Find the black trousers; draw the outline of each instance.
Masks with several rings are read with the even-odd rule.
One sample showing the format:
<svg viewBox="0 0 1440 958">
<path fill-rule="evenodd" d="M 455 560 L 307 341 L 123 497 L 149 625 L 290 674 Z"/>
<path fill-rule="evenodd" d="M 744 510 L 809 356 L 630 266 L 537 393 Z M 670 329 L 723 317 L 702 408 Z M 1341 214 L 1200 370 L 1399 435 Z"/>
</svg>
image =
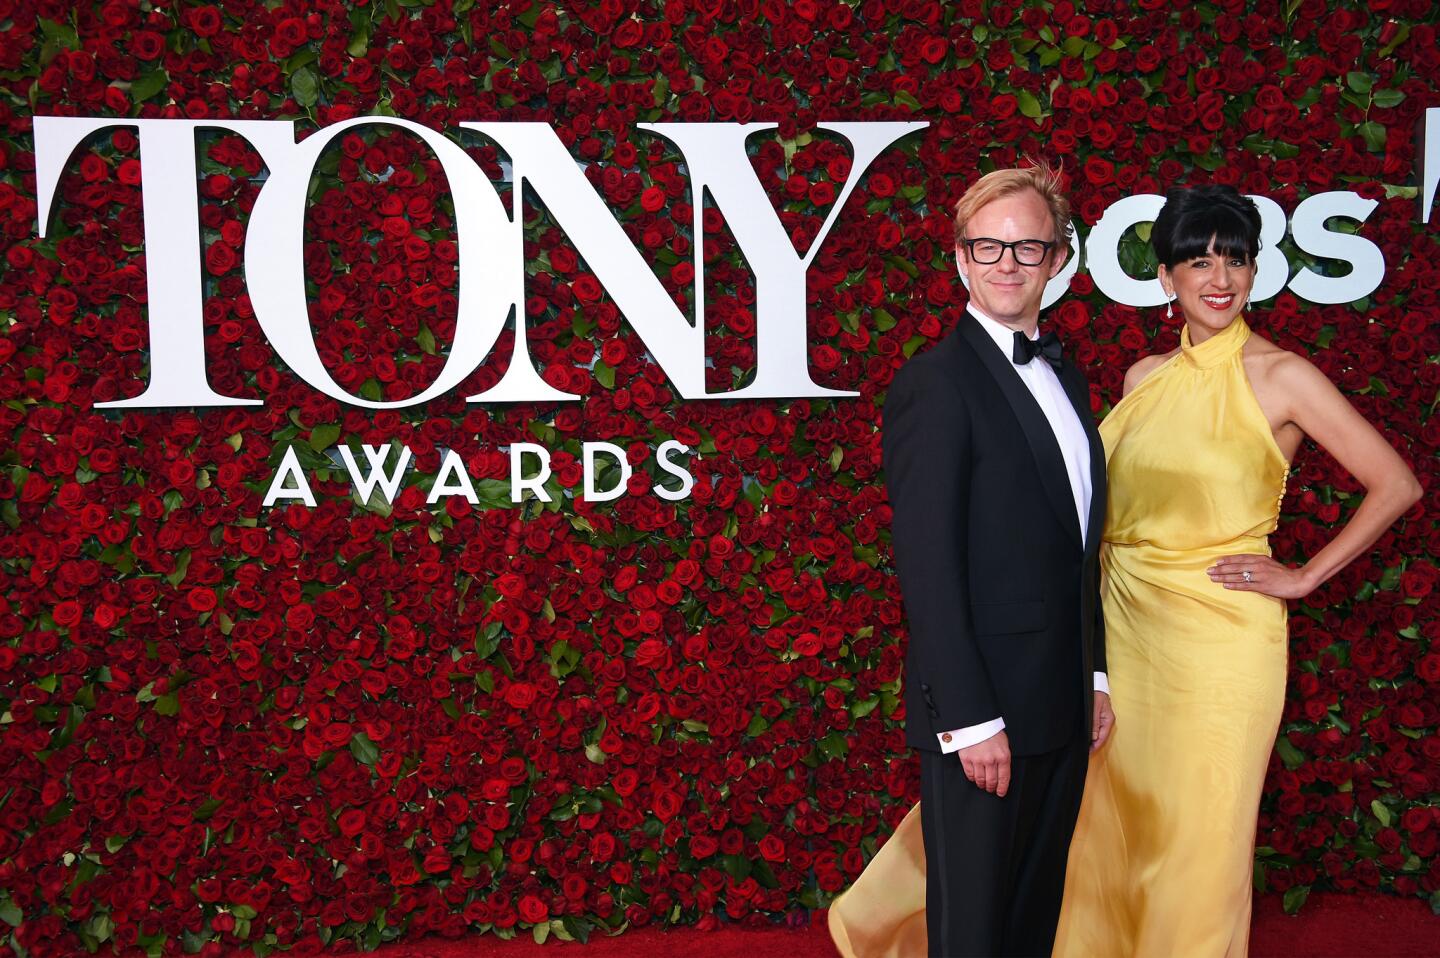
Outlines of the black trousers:
<svg viewBox="0 0 1440 958">
<path fill-rule="evenodd" d="M 970 782 L 957 755 L 921 751 L 921 810 L 927 872 L 926 908 L 931 958 L 967 956 L 1048 956 L 1052 948 L 1063 892 L 1068 850 L 1079 809 L 1088 761 L 1088 744 L 1078 734 L 1072 743 L 1056 751 L 1012 759 L 1012 779 L 1006 798 L 999 798 Z"/>
</svg>

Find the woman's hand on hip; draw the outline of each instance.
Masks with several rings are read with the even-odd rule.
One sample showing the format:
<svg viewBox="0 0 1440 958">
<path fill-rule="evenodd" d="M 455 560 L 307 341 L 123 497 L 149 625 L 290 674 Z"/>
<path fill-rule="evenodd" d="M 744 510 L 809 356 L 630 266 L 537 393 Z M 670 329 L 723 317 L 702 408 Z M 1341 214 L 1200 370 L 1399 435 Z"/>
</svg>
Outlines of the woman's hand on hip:
<svg viewBox="0 0 1440 958">
<path fill-rule="evenodd" d="M 1299 599 L 1309 594 L 1314 589 L 1303 569 L 1291 568 L 1268 556 L 1256 554 L 1241 554 L 1222 557 L 1206 571 L 1212 581 L 1222 584 L 1226 589 L 1257 592 L 1283 599 Z"/>
</svg>

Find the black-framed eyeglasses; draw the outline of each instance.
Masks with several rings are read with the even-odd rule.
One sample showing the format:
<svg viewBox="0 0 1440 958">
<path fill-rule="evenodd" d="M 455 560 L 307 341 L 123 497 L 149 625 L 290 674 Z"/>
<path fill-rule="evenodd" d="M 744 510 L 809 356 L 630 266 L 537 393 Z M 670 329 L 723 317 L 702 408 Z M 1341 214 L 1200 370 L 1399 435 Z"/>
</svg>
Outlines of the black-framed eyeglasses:
<svg viewBox="0 0 1440 958">
<path fill-rule="evenodd" d="M 965 247 L 971 260 L 979 265 L 990 265 L 999 262 L 1008 248 L 1017 264 L 1024 266 L 1038 266 L 1042 264 L 1050 251 L 1057 243 L 1050 241 L 1043 241 L 1036 239 L 1024 239 L 1012 242 L 1005 242 L 989 237 L 960 240 Z"/>
</svg>

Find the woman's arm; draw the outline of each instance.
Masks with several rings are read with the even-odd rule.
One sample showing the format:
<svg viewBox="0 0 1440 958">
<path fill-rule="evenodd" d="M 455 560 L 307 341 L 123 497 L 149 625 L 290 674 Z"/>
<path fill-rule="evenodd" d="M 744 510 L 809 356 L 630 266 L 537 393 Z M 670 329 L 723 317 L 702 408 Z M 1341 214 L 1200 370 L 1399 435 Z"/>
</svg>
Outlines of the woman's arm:
<svg viewBox="0 0 1440 958">
<path fill-rule="evenodd" d="M 1303 567 L 1290 568 L 1266 557 L 1250 555 L 1224 557 L 1210 570 L 1211 578 L 1231 589 L 1257 591 L 1282 598 L 1300 598 L 1308 594 L 1370 547 L 1393 522 L 1421 497 L 1422 487 L 1400 455 L 1313 364 L 1298 355 L 1288 354 L 1275 362 L 1267 377 L 1274 393 L 1285 396 L 1289 419 L 1327 451 L 1366 488 L 1365 499 L 1342 530 Z M 1243 571 L 1252 573 L 1249 581 L 1244 580 Z"/>
</svg>

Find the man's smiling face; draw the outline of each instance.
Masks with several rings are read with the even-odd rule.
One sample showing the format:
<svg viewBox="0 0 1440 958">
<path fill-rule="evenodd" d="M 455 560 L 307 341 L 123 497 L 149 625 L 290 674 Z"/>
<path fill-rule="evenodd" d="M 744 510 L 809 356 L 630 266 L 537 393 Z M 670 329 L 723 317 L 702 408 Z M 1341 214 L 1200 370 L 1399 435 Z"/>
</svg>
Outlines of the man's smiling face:
<svg viewBox="0 0 1440 958">
<path fill-rule="evenodd" d="M 1063 268 L 1068 249 L 1056 243 L 1054 219 L 1048 206 L 1040 194 L 1029 188 L 992 200 L 977 211 L 964 226 L 965 239 L 972 240 L 983 237 L 1009 243 L 1024 240 L 1037 240 L 1057 244 L 1037 266 L 1025 266 L 1018 263 L 1012 249 L 1005 250 L 998 261 L 988 265 L 974 262 L 963 242 L 957 250 L 958 266 L 969 287 L 970 299 L 977 309 L 998 322 L 1017 327 L 1033 323 L 1038 315 L 1046 283 Z"/>
</svg>

